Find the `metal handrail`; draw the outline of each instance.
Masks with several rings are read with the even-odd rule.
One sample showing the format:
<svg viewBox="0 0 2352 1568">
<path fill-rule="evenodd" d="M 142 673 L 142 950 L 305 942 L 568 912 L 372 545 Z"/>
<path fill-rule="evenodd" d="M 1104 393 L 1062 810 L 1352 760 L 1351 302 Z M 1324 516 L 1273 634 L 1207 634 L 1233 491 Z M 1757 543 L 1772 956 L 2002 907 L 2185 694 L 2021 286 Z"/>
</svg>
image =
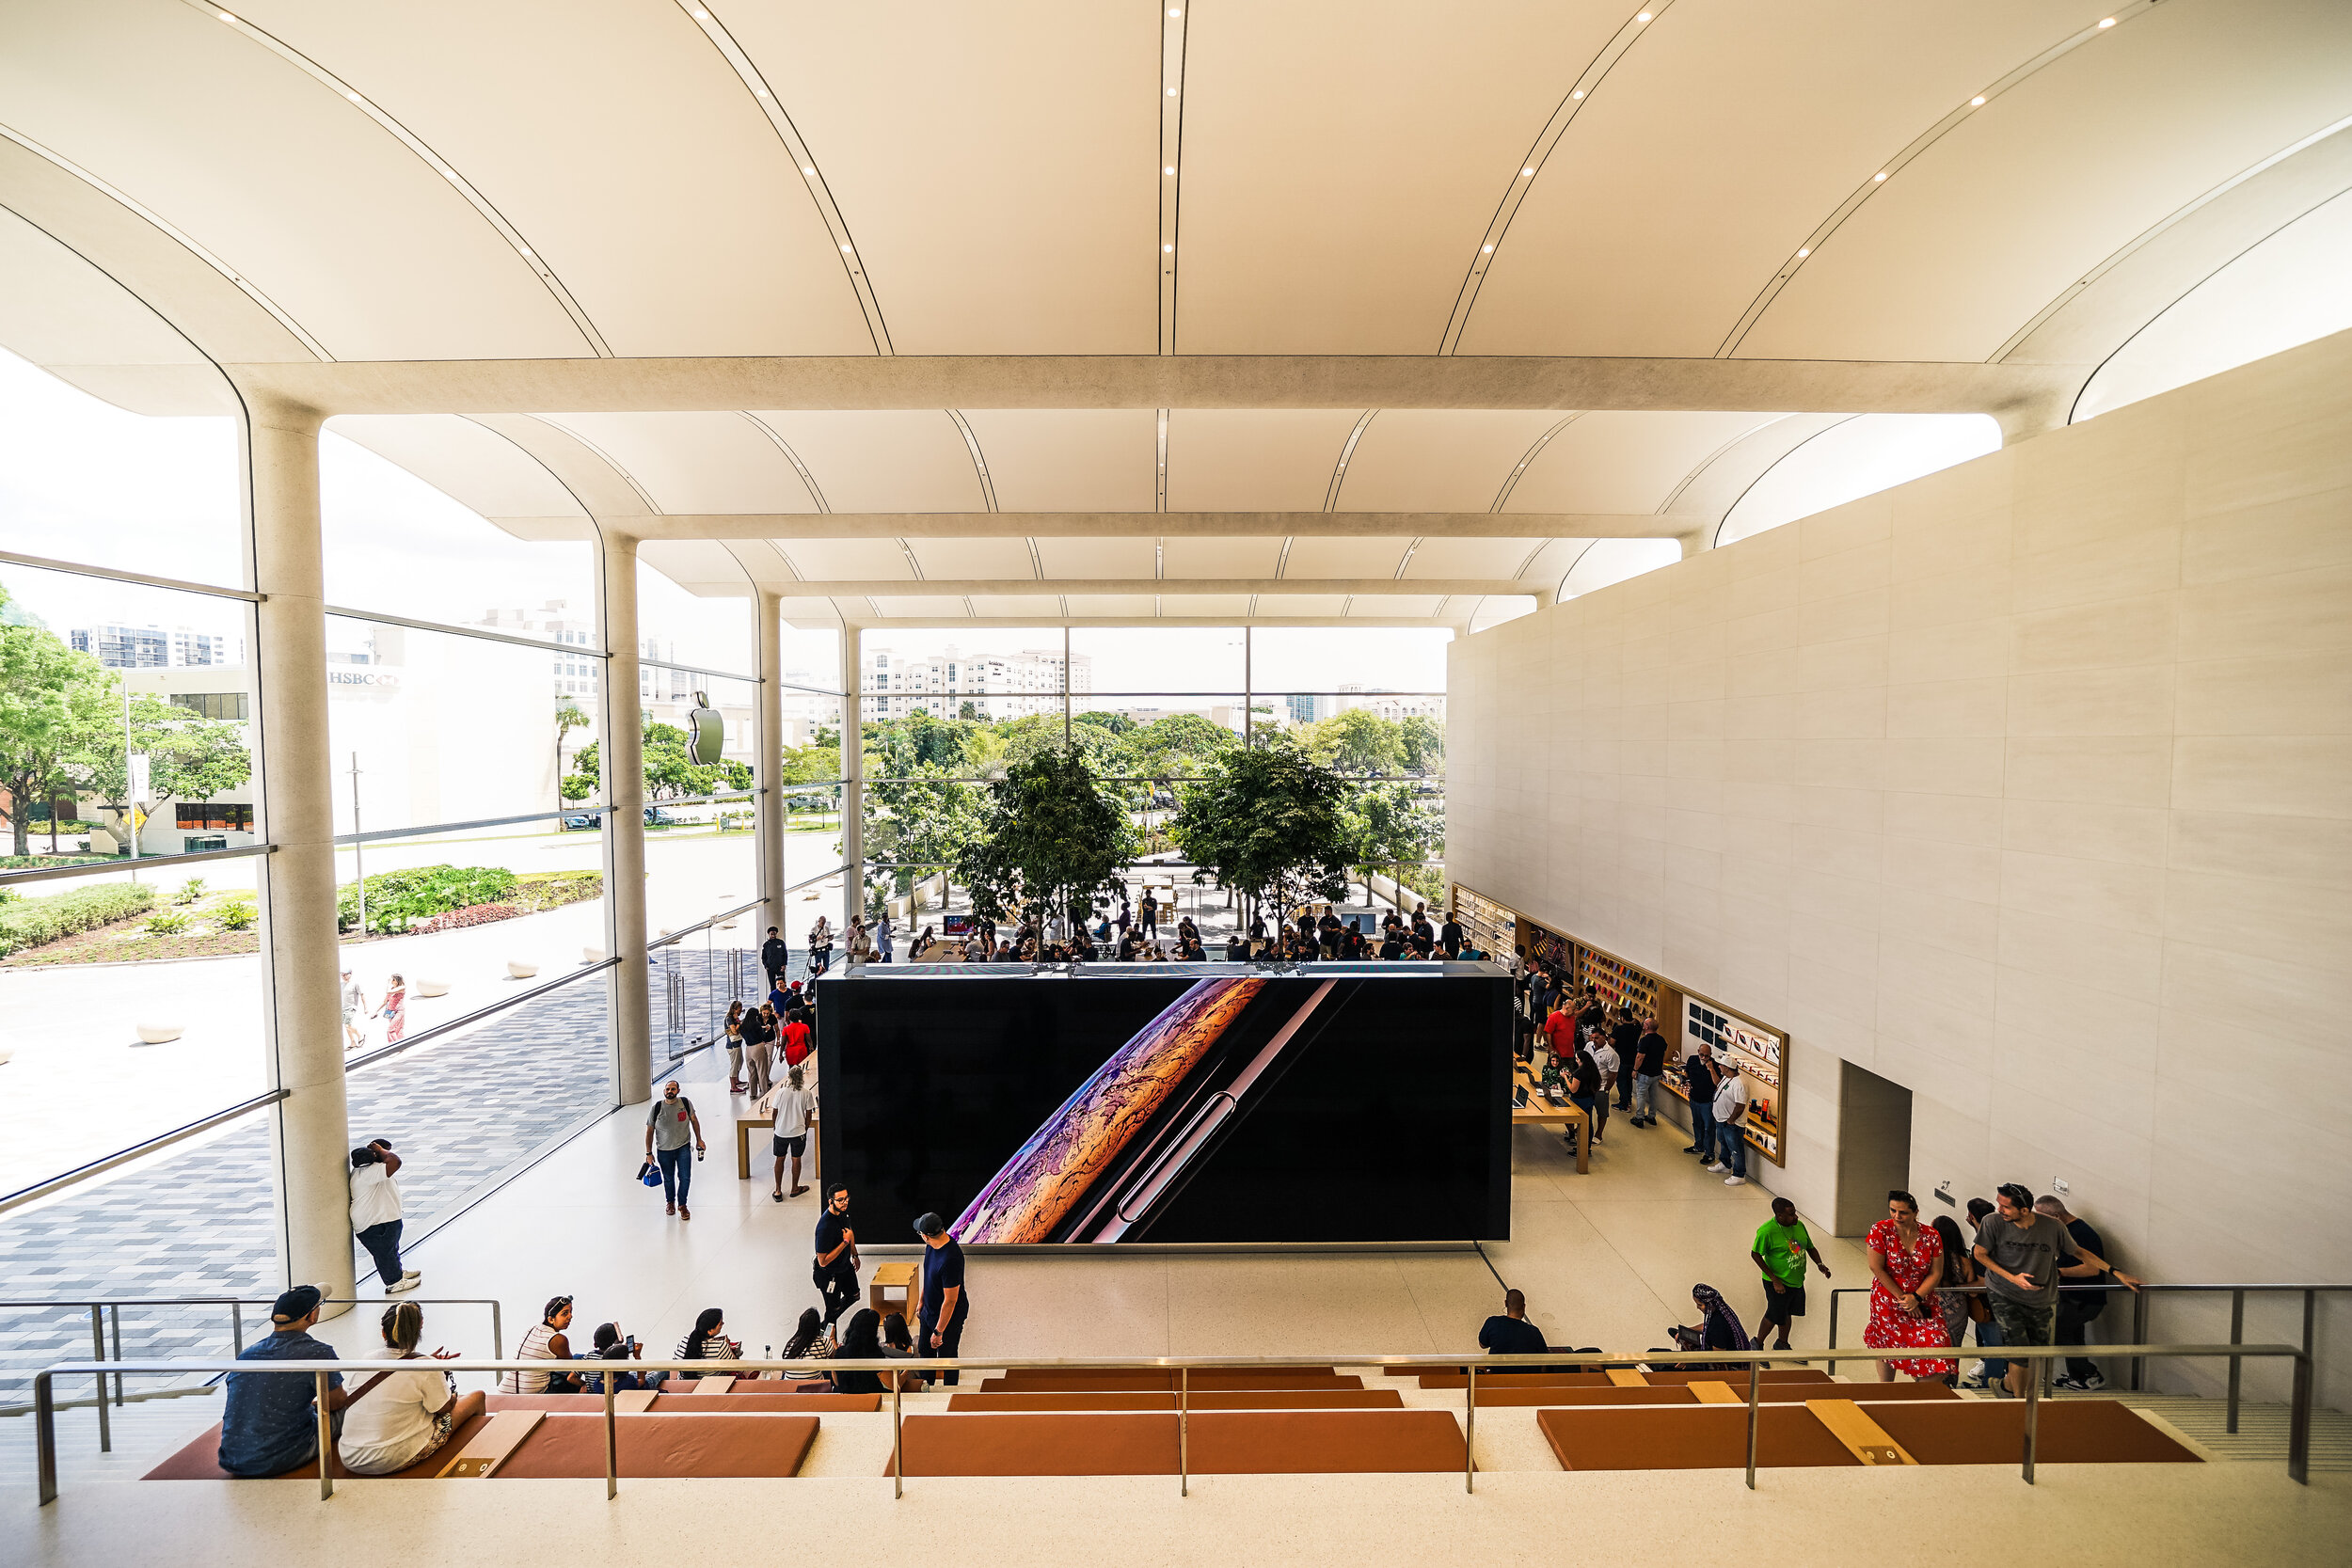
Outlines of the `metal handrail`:
<svg viewBox="0 0 2352 1568">
<path fill-rule="evenodd" d="M 2352 1292 L 2352 1283 L 2142 1283 L 2137 1287 L 2115 1283 L 2060 1283 L 2058 1290 L 2073 1292 L 2130 1291 L 2135 1293 L 2132 1336 L 2137 1342 L 2147 1339 L 2149 1296 L 2153 1293 L 2188 1294 L 2230 1292 L 2232 1299 L 2231 1344 L 2243 1338 L 2245 1303 L 2248 1293 L 2302 1294 L 2301 1352 L 2316 1359 L 2316 1297 L 2322 1293 Z M 2225 1431 L 2233 1435 L 2239 1431 L 2242 1366 L 2234 1357 L 2230 1364 L 2227 1385 Z M 1837 1287 L 1831 1291 L 1827 1347 L 1834 1353 L 1837 1348 L 1840 1296 L 1869 1293 L 1875 1287 Z M 2130 1389 L 2140 1392 L 2144 1385 L 2145 1356 L 2131 1355 Z M 1987 1284 L 1937 1287 L 1935 1292 L 1969 1295 L 1989 1293 Z M 2081 1359 L 2092 1359 L 2093 1349 L 2112 1358 L 2123 1354 L 2110 1347 L 2085 1346 L 2066 1348 L 2081 1352 Z M 1978 1345 L 1979 1359 L 2006 1360 L 2011 1358 L 1998 1353 L 2005 1347 Z M 1828 1366 L 1834 1373 L 1839 1357 L 1831 1355 Z M 2057 1323 L 2054 1311 L 2051 1329 L 2054 1344 Z"/>
<path fill-rule="evenodd" d="M 274 1305 L 274 1299 L 211 1295 L 169 1298 L 63 1298 L 0 1300 L 0 1309 L 28 1310 L 49 1307 L 87 1307 L 90 1316 L 93 1350 L 99 1363 L 108 1361 L 103 1323 L 111 1322 L 114 1363 L 122 1362 L 120 1308 L 164 1307 L 184 1306 L 223 1306 L 229 1309 L 232 1345 L 239 1355 L 245 1351 L 243 1307 Z M 419 1306 L 487 1306 L 490 1310 L 493 1354 L 502 1354 L 502 1304 L 495 1298 L 408 1298 Z M 107 1396 L 103 1376 L 96 1400 L 101 1452 L 112 1451 Z M 183 1391 L 125 1395 L 119 1370 L 114 1375 L 113 1405 L 119 1407 L 131 1401 L 171 1396 Z M 39 1410 L 36 1404 L 0 1407 L 0 1418 Z M 355 1306 L 367 1304 L 356 1298 L 322 1298 L 321 1305 Z"/>
<path fill-rule="evenodd" d="M 1748 1371 L 1746 1486 L 1755 1489 L 1762 1370 L 1775 1364 L 1808 1365 L 1819 1352 L 1755 1350 L 1599 1355 L 1555 1352 L 1469 1357 L 1457 1354 L 1131 1357 L 964 1357 L 862 1359 L 645 1360 L 597 1363 L 602 1371 L 719 1373 L 799 1372 L 822 1376 L 844 1370 L 894 1373 L 1006 1370 L 1166 1370 L 1179 1371 L 1180 1495 L 1188 1496 L 1188 1393 L 1190 1370 L 1297 1367 L 1466 1369 L 1465 1487 L 1474 1492 L 1474 1426 L 1478 1370 L 1545 1370 L 1568 1363 L 1587 1370 L 1639 1369 L 1656 1361 Z M 35 1374 L 40 1504 L 54 1502 L 57 1493 L 54 1383 L 59 1376 L 106 1375 L 182 1373 L 192 1371 L 307 1375 L 314 1378 L 321 1499 L 333 1497 L 331 1457 L 334 1446 L 328 1400 L 330 1373 L 381 1373 L 385 1361 L 374 1360 L 61 1362 Z M 2306 1485 L 2312 1398 L 2310 1354 L 2291 1345 L 2120 1346 L 2119 1353 L 2157 1357 L 2280 1356 L 2293 1360 L 2295 1395 L 2290 1419 L 2289 1477 Z M 549 1361 L 457 1357 L 426 1365 L 446 1372 L 548 1372 Z M 2028 1380 L 2022 1442 L 2022 1479 L 2034 1483 L 2042 1376 Z M 617 1497 L 615 1376 L 604 1376 L 602 1392 L 608 1499 Z M 903 1497 L 902 1421 L 899 1377 L 891 1380 L 893 1496 Z M 2016 1351 L 2013 1359 L 2049 1361 L 2071 1354 L 2073 1347 L 2027 1347 Z M 1916 1347 L 1850 1353 L 1849 1359 L 1886 1361 L 1916 1357 Z"/>
<path fill-rule="evenodd" d="M 260 843 L 232 848 L 160 855 L 120 856 L 110 859 L 87 860 L 66 865 L 0 873 L 0 886 L 123 871 L 162 870 L 168 867 L 193 863 L 256 857 L 276 853 L 278 847 L 275 843 Z"/>
</svg>

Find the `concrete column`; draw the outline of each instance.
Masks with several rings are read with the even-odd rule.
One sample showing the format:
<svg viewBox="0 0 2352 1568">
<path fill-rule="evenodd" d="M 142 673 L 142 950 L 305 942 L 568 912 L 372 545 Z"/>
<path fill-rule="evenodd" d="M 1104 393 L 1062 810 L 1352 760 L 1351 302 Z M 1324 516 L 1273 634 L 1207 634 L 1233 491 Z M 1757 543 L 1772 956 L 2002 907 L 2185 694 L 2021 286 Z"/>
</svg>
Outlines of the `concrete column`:
<svg viewBox="0 0 2352 1568">
<path fill-rule="evenodd" d="M 264 1010 L 265 1061 L 271 1085 L 287 1093 L 272 1109 L 279 1260 L 285 1284 L 313 1283 L 334 1297 L 354 1295 L 354 1243 L 349 1223 L 348 1129 L 340 1007 L 339 950 L 317 444 L 323 418 L 311 410 L 254 399 L 245 411 L 245 498 L 255 590 L 265 597 L 255 608 L 258 763 L 265 835 L 278 848 L 260 862 L 260 909 L 265 966 Z"/>
<path fill-rule="evenodd" d="M 761 589 L 755 594 L 756 673 L 762 683 L 757 690 L 754 769 L 755 789 L 754 811 L 757 887 L 763 905 L 755 948 L 770 925 L 786 927 L 786 842 L 780 755 L 783 736 L 780 594 Z"/>
<path fill-rule="evenodd" d="M 842 686 L 840 739 L 843 813 L 844 905 L 841 942 L 846 944 L 850 922 L 862 917 L 864 899 L 862 703 L 859 691 L 862 678 L 862 630 L 855 626 L 844 626 L 841 636 Z"/>
<path fill-rule="evenodd" d="M 621 961 L 608 973 L 608 1021 L 612 1053 L 612 1086 L 615 1104 L 628 1105 L 651 1099 L 651 1037 L 647 941 L 641 689 L 637 601 L 637 539 L 607 532 L 597 555 L 597 594 L 602 644 L 607 652 L 599 714 L 607 951 Z"/>
</svg>

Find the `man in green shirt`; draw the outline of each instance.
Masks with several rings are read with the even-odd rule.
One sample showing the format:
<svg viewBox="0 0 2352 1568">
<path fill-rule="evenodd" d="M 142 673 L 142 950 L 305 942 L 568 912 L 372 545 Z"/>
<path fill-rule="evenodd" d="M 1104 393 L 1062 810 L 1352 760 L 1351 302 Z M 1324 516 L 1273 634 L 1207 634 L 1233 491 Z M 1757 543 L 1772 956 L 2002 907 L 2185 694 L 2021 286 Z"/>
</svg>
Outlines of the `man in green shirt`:
<svg viewBox="0 0 2352 1568">
<path fill-rule="evenodd" d="M 1766 1307 L 1761 1323 L 1765 1331 L 1777 1326 L 1778 1341 L 1769 1348 L 1788 1349 L 1792 1318 L 1806 1314 L 1804 1281 L 1808 1257 L 1826 1279 L 1831 1275 L 1790 1200 L 1781 1196 L 1772 1200 L 1772 1216 L 1756 1230 L 1751 1257 L 1760 1271 L 1766 1293 Z"/>
</svg>

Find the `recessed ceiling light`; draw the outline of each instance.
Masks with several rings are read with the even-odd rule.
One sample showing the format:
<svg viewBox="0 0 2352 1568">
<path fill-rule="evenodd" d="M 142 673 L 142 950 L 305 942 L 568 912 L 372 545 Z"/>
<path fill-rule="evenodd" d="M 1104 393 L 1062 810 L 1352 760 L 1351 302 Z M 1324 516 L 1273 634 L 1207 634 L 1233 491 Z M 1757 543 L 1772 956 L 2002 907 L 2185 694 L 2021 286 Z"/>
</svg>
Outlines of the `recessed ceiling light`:
<svg viewBox="0 0 2352 1568">
<path fill-rule="evenodd" d="M 1801 247 L 1797 254 L 1800 259 L 1809 257 L 1810 253 L 1809 247 Z"/>
<path fill-rule="evenodd" d="M 218 19 L 226 23 L 232 23 L 237 20 L 232 13 L 223 10 L 217 13 Z"/>
<path fill-rule="evenodd" d="M 1483 246 L 1483 253 L 1491 254 L 1495 248 L 1492 244 L 1487 244 Z"/>
<path fill-rule="evenodd" d="M 801 172 L 806 177 L 814 177 L 815 171 L 813 166 L 803 166 Z"/>
<path fill-rule="evenodd" d="M 845 242 L 839 246 L 843 252 L 848 253 L 851 251 L 852 247 L 850 244 Z"/>
<path fill-rule="evenodd" d="M 1577 100 L 1581 100 L 1585 95 L 1584 89 L 1579 88 L 1572 91 L 1572 99 Z"/>
<path fill-rule="evenodd" d="M 532 257 L 533 253 L 530 247 L 523 245 L 520 249 L 520 253 L 524 258 L 528 259 Z"/>
<path fill-rule="evenodd" d="M 1979 95 L 1972 98 L 1971 103 L 1971 106 L 1982 106 L 1987 101 L 1983 95 Z"/>
<path fill-rule="evenodd" d="M 768 99 L 771 95 L 768 89 L 763 87 L 755 87 L 755 96 L 764 99 Z"/>
<path fill-rule="evenodd" d="M 357 91 L 347 90 L 345 96 L 348 101 L 355 103 L 360 102 L 360 96 Z"/>
<path fill-rule="evenodd" d="M 1875 182 L 1883 182 L 1889 177 L 1886 171 L 1882 171 L 1875 174 L 1873 178 Z"/>
<path fill-rule="evenodd" d="M 1173 247 L 1172 242 L 1163 245 L 1164 253 L 1172 253 Z"/>
<path fill-rule="evenodd" d="M 1535 172 L 1532 166 L 1522 167 L 1522 178 L 1532 177 L 1534 172 Z"/>
<path fill-rule="evenodd" d="M 1636 23 L 1645 24 L 1652 19 L 1652 13 L 1645 11 L 1637 14 Z"/>
<path fill-rule="evenodd" d="M 1176 18 L 1181 17 L 1182 13 L 1181 8 L 1170 8 L 1167 14 L 1171 18 Z"/>
<path fill-rule="evenodd" d="M 2097 25 L 2102 29 L 2112 27 L 2117 24 L 2117 18 L 2110 16 L 2100 21 Z"/>
<path fill-rule="evenodd" d="M 1164 173 L 1169 176 L 1173 176 L 1177 169 L 1172 166 L 1166 166 L 1164 168 Z"/>
<path fill-rule="evenodd" d="M 1166 95 L 1171 97 L 1177 96 L 1177 89 L 1172 87 L 1166 89 Z"/>
<path fill-rule="evenodd" d="M 700 8 L 694 8 L 692 14 L 696 20 L 707 20 L 709 15 L 707 9 Z"/>
</svg>

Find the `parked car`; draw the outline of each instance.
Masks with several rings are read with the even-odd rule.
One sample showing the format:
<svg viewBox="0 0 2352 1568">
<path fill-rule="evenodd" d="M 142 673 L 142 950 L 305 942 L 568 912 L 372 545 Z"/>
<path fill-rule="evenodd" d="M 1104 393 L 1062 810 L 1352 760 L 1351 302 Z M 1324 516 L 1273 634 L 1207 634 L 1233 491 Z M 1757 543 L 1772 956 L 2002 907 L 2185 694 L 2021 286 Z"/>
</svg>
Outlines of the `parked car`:
<svg viewBox="0 0 2352 1568">
<path fill-rule="evenodd" d="M 564 831 L 601 830 L 601 812 L 566 814 L 560 820 Z M 649 827 L 672 827 L 682 825 L 660 807 L 648 807 L 644 810 L 644 824 Z"/>
</svg>

